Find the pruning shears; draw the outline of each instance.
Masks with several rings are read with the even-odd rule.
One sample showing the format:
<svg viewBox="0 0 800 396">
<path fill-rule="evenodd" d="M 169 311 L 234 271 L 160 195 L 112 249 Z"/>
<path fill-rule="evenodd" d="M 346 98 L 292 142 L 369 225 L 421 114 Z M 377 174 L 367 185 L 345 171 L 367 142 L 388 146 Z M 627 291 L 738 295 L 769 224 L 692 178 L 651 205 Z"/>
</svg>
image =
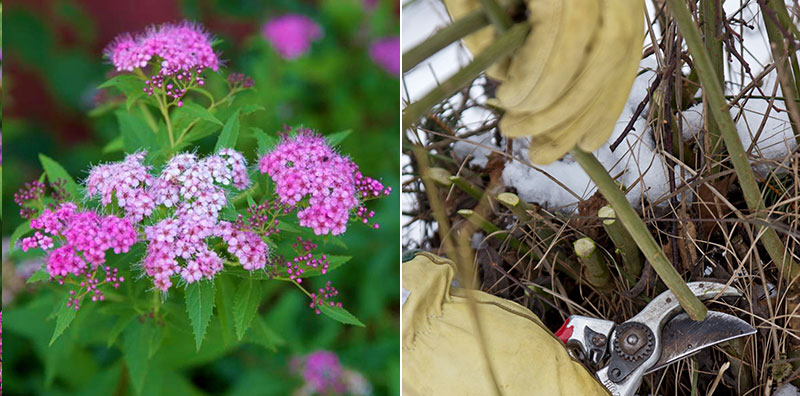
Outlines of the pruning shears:
<svg viewBox="0 0 800 396">
<path fill-rule="evenodd" d="M 620 324 L 611 321 L 576 315 L 571 315 L 555 334 L 565 344 L 571 356 L 577 359 L 592 371 L 613 396 L 632 396 L 639 387 L 643 376 L 715 344 L 755 333 L 755 329 L 743 320 L 731 315 L 715 311 L 708 311 L 706 318 L 701 322 L 691 320 L 686 313 L 682 313 L 676 297 L 672 292 L 666 291 L 655 297 L 640 313 Z M 688 284 L 690 290 L 702 301 L 717 297 L 741 297 L 741 293 L 731 286 L 712 282 L 693 282 Z"/>
</svg>

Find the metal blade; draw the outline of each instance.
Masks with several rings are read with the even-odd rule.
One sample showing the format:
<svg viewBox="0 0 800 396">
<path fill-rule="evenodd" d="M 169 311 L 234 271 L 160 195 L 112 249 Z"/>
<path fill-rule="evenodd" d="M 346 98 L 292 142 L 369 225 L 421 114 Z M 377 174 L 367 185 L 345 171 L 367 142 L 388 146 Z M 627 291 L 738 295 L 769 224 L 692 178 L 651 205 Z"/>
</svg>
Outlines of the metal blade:
<svg viewBox="0 0 800 396">
<path fill-rule="evenodd" d="M 660 359 L 644 373 L 646 374 L 655 371 L 683 358 L 698 352 L 702 349 L 722 342 L 755 333 L 755 329 L 746 322 L 732 315 L 714 311 L 708 311 L 706 318 L 701 322 L 692 321 L 686 313 L 682 313 L 669 320 L 663 327 L 661 338 L 662 343 Z"/>
</svg>

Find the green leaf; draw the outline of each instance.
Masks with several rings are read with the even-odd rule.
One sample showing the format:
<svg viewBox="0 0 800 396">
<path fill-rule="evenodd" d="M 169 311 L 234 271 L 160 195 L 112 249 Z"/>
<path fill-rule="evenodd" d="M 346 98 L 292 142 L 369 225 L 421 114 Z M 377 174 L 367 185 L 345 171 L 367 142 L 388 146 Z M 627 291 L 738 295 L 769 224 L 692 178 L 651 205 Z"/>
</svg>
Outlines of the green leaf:
<svg viewBox="0 0 800 396">
<path fill-rule="evenodd" d="M 260 282 L 250 279 L 245 279 L 240 284 L 234 298 L 233 308 L 234 324 L 239 341 L 244 336 L 257 312 L 261 298 L 261 286 Z"/>
<path fill-rule="evenodd" d="M 325 136 L 326 142 L 331 146 L 335 146 L 339 144 L 347 138 L 352 132 L 352 129 L 343 131 L 331 134 Z"/>
<path fill-rule="evenodd" d="M 296 225 L 295 225 L 288 221 L 284 220 L 280 221 L 279 222 L 277 228 L 281 231 L 293 233 L 300 233 L 304 230 L 303 229 Z"/>
<path fill-rule="evenodd" d="M 190 117 L 196 119 L 201 119 L 222 126 L 223 124 L 217 117 L 205 108 L 197 104 L 192 102 L 188 102 L 183 105 L 179 110 L 183 117 Z M 181 116 L 176 115 L 176 119 Z"/>
<path fill-rule="evenodd" d="M 149 345 L 152 339 L 152 334 L 148 329 L 149 325 L 134 321 L 132 325 L 125 330 L 124 339 L 122 347 L 125 361 L 136 393 L 141 394 L 149 368 Z"/>
<path fill-rule="evenodd" d="M 332 307 L 326 304 L 323 304 L 319 306 L 320 311 L 327 316 L 332 318 L 337 321 L 341 323 L 365 327 L 363 323 L 345 309 L 341 307 Z"/>
<path fill-rule="evenodd" d="M 16 247 L 18 240 L 27 234 L 32 230 L 28 221 L 25 221 L 17 226 L 13 232 L 10 237 L 9 244 L 10 250 L 13 251 Z"/>
<path fill-rule="evenodd" d="M 257 111 L 262 111 L 266 109 L 263 106 L 255 104 L 248 104 L 244 106 L 243 106 L 241 110 L 242 115 L 247 115 L 253 113 Z"/>
<path fill-rule="evenodd" d="M 240 111 L 238 108 L 228 119 L 225 124 L 214 149 L 214 152 L 218 152 L 221 148 L 231 148 L 235 147 L 239 132 L 240 125 L 239 118 Z"/>
<path fill-rule="evenodd" d="M 29 284 L 43 281 L 47 281 L 51 278 L 50 277 L 49 273 L 42 267 L 32 274 L 30 278 L 25 282 Z"/>
<path fill-rule="evenodd" d="M 141 116 L 137 116 L 123 109 L 120 109 L 115 112 L 119 125 L 125 151 L 131 153 L 140 150 L 154 151 L 159 147 L 156 134 Z"/>
<path fill-rule="evenodd" d="M 198 281 L 187 285 L 185 293 L 186 301 L 186 307 L 195 337 L 196 345 L 198 352 L 201 346 L 210 320 L 213 313 L 214 301 L 214 283 L 210 281 Z"/>
<path fill-rule="evenodd" d="M 51 347 L 55 341 L 59 338 L 68 327 L 75 318 L 77 311 L 71 307 L 67 307 L 67 303 L 69 296 L 66 296 L 61 302 L 61 306 L 57 314 L 56 319 L 56 323 L 54 331 L 49 344 Z"/>
<path fill-rule="evenodd" d="M 50 183 L 54 183 L 60 179 L 66 183 L 64 187 L 66 191 L 74 199 L 79 200 L 83 197 L 79 192 L 79 186 L 69 174 L 58 162 L 43 154 L 39 154 L 39 159 L 41 164 Z"/>
<path fill-rule="evenodd" d="M 260 157 L 261 156 L 272 150 L 279 142 L 281 140 L 276 136 L 267 134 L 262 129 L 253 127 L 251 129 L 257 140 L 257 151 Z"/>
<path fill-rule="evenodd" d="M 261 345 L 270 350 L 275 351 L 277 346 L 285 344 L 285 340 L 281 337 L 273 330 L 268 326 L 263 318 L 257 316 L 249 330 L 246 334 L 245 340 L 256 344 Z"/>
<path fill-rule="evenodd" d="M 116 341 L 120 334 L 129 326 L 132 321 L 137 315 L 135 312 L 128 312 L 127 314 L 123 314 L 118 316 L 108 334 L 107 347 L 111 347 Z"/>
<path fill-rule="evenodd" d="M 123 140 L 122 136 L 118 136 L 118 137 L 112 140 L 102 148 L 102 154 L 107 154 L 115 152 L 124 150 L 123 144 Z"/>
<path fill-rule="evenodd" d="M 137 76 L 130 74 L 119 74 L 99 85 L 98 88 L 108 88 L 113 87 L 118 89 L 122 92 L 126 94 L 137 91 L 141 92 L 144 87 L 144 82 Z"/>
<path fill-rule="evenodd" d="M 234 334 L 234 329 L 229 317 L 233 309 L 232 297 L 234 286 L 232 286 L 232 278 L 225 276 L 217 276 L 214 278 L 215 286 L 215 302 L 223 341 L 223 345 L 228 346 L 233 342 Z"/>
<path fill-rule="evenodd" d="M 326 255 L 327 260 L 329 265 L 326 273 L 329 273 L 349 261 L 353 257 L 349 256 Z M 322 275 L 321 268 L 311 268 L 309 269 L 305 269 L 302 275 L 302 278 L 306 278 L 311 277 Z M 314 255 L 314 258 L 318 259 L 321 258 L 321 255 Z"/>
</svg>

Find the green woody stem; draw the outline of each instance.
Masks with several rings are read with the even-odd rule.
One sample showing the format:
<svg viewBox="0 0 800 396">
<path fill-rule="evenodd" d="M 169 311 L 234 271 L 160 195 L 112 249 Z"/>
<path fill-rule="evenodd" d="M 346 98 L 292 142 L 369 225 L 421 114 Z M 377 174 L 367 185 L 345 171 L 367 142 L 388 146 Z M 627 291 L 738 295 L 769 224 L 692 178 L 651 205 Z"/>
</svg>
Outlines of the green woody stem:
<svg viewBox="0 0 800 396">
<path fill-rule="evenodd" d="M 729 113 L 722 88 L 715 74 L 712 63 L 705 50 L 697 27 L 694 23 L 689 10 L 684 0 L 667 0 L 670 9 L 681 33 L 684 37 L 687 43 L 694 62 L 694 68 L 697 72 L 714 119 L 717 123 L 735 169 L 747 205 L 757 218 L 768 224 L 764 211 L 764 205 L 756 179 L 738 135 L 735 125 Z M 763 232 L 761 240 L 771 259 L 778 265 L 784 279 L 791 283 L 800 273 L 800 268 L 793 260 L 774 229 L 768 226 L 760 226 Z"/>
<path fill-rule="evenodd" d="M 484 10 L 478 9 L 458 20 L 440 30 L 432 36 L 428 38 L 418 45 L 403 54 L 402 59 L 402 68 L 404 73 L 409 71 L 421 62 L 456 41 L 488 25 L 490 22 Z"/>
<path fill-rule="evenodd" d="M 616 212 L 617 217 L 630 234 L 659 276 L 670 290 L 675 294 L 680 304 L 691 319 L 699 321 L 705 318 L 707 309 L 691 291 L 667 258 L 659 245 L 650 233 L 641 219 L 632 207 L 611 177 L 593 154 L 576 148 L 571 151 L 573 156 L 598 187 L 599 190 Z"/>
<path fill-rule="evenodd" d="M 496 62 L 503 59 L 523 44 L 531 26 L 527 22 L 514 25 L 505 33 L 498 38 L 495 42 L 474 58 L 472 62 L 457 72 L 450 78 L 432 90 L 421 99 L 407 106 L 403 112 L 403 130 L 407 129 L 424 115 L 434 106 L 455 93 L 460 89 L 466 86 L 490 66 Z"/>
<path fill-rule="evenodd" d="M 573 247 L 576 254 L 584 269 L 583 273 L 590 284 L 600 289 L 607 289 L 611 284 L 611 279 L 607 264 L 600 251 L 593 240 L 587 236 L 574 242 Z"/>
</svg>

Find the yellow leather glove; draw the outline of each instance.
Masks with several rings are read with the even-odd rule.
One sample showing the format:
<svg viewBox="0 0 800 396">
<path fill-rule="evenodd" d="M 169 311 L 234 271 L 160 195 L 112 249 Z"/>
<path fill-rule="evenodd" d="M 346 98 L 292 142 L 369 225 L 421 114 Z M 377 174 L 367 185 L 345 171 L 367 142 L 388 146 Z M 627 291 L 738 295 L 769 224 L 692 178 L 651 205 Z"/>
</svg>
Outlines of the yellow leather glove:
<svg viewBox="0 0 800 396">
<path fill-rule="evenodd" d="M 539 320 L 533 313 L 518 304 L 479 291 L 450 287 L 455 275 L 454 262 L 423 252 L 402 265 L 404 300 L 402 308 L 402 376 L 404 395 L 489 395 L 496 394 L 486 359 L 481 349 L 467 299 L 471 298 L 475 303 L 488 351 L 488 360 L 496 375 L 497 385 L 502 395 L 545 395 L 549 396 L 570 395 L 608 395 L 606 389 L 579 363 L 571 358 L 562 344 Z"/>
<path fill-rule="evenodd" d="M 585 151 L 595 151 L 607 141 L 624 107 L 634 81 L 641 57 L 644 31 L 644 0 L 524 0 L 527 10 L 527 21 L 531 26 L 531 31 L 523 44 L 508 58 L 495 64 L 486 71 L 487 75 L 501 82 L 495 104 L 506 111 L 499 124 L 500 131 L 508 138 L 530 137 L 529 158 L 535 164 L 548 164 L 558 159 L 576 146 Z M 475 56 L 480 53 L 496 39 L 496 30 L 491 24 L 463 38 L 466 46 Z M 443 0 L 450 15 L 456 20 L 482 7 L 480 0 Z M 499 1 L 504 5 L 510 1 Z"/>
</svg>

